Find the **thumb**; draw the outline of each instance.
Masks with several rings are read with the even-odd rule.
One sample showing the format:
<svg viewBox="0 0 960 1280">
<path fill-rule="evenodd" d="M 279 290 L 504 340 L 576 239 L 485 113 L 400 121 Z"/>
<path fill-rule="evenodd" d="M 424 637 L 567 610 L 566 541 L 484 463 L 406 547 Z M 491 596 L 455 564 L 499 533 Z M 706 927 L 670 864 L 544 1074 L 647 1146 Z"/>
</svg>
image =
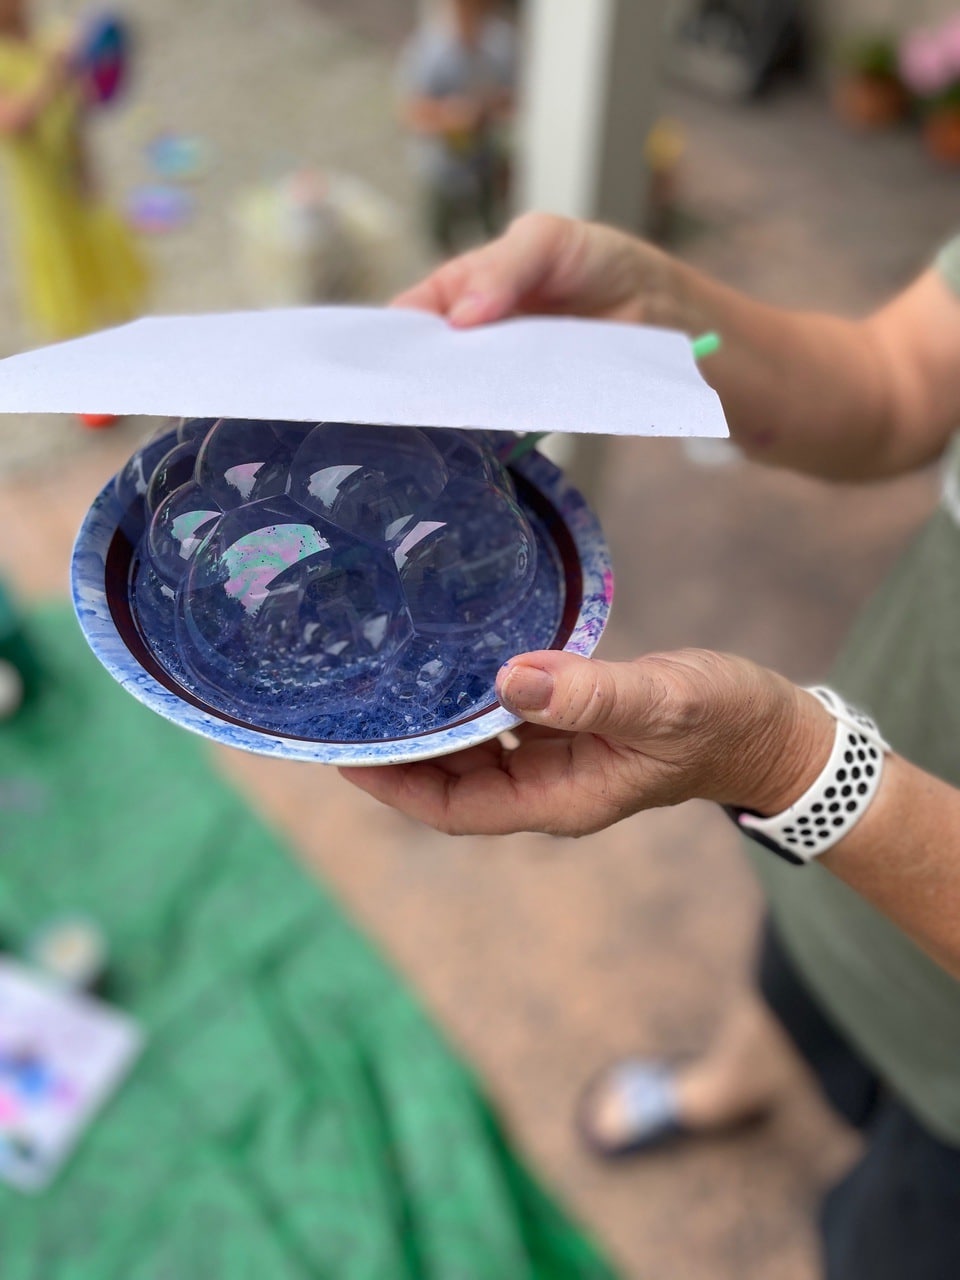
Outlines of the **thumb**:
<svg viewBox="0 0 960 1280">
<path fill-rule="evenodd" d="M 508 662 L 500 671 L 497 682 L 498 699 L 506 708 L 529 722 L 569 732 L 589 732 L 622 741 L 636 740 L 648 719 L 650 708 L 662 699 L 663 690 L 656 687 L 650 673 L 637 663 L 609 663 L 558 651 L 544 651 L 522 655 Z"/>
</svg>

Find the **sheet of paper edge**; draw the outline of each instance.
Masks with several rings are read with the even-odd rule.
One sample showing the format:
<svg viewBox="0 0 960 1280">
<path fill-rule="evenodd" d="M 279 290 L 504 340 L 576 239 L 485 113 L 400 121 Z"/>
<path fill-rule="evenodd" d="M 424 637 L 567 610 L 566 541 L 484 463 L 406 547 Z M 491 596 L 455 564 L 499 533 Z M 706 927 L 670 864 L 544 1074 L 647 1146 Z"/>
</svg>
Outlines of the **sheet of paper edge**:
<svg viewBox="0 0 960 1280">
<path fill-rule="evenodd" d="M 103 413 L 173 417 L 228 417 L 302 421 L 325 421 L 620 435 L 728 436 L 720 399 L 701 377 L 685 335 L 650 327 L 562 317 L 518 318 L 468 331 L 455 331 L 442 319 L 425 313 L 368 307 L 321 307 L 151 318 L 0 360 L 0 413 Z"/>
</svg>

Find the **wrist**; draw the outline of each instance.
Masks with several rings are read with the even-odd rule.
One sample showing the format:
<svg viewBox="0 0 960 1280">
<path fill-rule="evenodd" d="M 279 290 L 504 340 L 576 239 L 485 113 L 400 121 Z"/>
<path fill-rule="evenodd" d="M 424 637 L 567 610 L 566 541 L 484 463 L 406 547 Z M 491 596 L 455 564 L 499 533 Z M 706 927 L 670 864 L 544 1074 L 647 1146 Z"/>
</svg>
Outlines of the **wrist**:
<svg viewBox="0 0 960 1280">
<path fill-rule="evenodd" d="M 752 770 L 752 776 L 744 779 L 736 806 L 764 815 L 777 814 L 789 808 L 817 779 L 829 758 L 835 735 L 835 721 L 818 699 L 805 690 L 784 681 L 777 704 L 768 714 L 764 727 L 758 734 L 759 743 L 755 758 L 762 763 Z"/>
</svg>

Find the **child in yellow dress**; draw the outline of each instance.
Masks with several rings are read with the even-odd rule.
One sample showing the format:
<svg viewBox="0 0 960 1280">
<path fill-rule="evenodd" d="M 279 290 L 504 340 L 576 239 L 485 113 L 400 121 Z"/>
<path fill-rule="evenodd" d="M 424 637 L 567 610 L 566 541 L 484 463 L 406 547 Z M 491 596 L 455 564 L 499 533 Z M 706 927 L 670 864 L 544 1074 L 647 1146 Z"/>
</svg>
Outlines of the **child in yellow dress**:
<svg viewBox="0 0 960 1280">
<path fill-rule="evenodd" d="M 84 99 L 69 49 L 33 35 L 25 0 L 0 0 L 0 159 L 6 172 L 12 211 L 8 223 L 12 257 L 25 316 L 37 339 L 58 340 L 130 319 L 141 310 L 146 294 L 147 272 L 128 228 L 116 213 L 103 203 L 94 185 L 84 145 Z"/>
</svg>

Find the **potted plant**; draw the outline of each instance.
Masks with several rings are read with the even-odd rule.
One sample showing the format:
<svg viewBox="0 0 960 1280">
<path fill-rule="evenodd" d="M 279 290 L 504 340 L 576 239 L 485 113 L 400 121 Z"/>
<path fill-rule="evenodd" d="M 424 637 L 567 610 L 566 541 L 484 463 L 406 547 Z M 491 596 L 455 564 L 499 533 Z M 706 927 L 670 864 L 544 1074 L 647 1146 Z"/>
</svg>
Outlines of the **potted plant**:
<svg viewBox="0 0 960 1280">
<path fill-rule="evenodd" d="M 938 26 L 922 28 L 908 34 L 904 39 L 900 50 L 899 65 L 904 82 L 915 97 L 921 116 L 924 143 L 930 155 L 941 164 L 960 165 L 960 15 L 956 15 Z"/>
<path fill-rule="evenodd" d="M 834 107 L 841 119 L 856 130 L 875 130 L 899 123 L 907 115 L 908 97 L 898 71 L 898 51 L 894 39 L 879 35 L 859 39 L 846 46 L 841 53 L 840 62 L 843 69 L 835 84 L 833 95 Z"/>
</svg>

